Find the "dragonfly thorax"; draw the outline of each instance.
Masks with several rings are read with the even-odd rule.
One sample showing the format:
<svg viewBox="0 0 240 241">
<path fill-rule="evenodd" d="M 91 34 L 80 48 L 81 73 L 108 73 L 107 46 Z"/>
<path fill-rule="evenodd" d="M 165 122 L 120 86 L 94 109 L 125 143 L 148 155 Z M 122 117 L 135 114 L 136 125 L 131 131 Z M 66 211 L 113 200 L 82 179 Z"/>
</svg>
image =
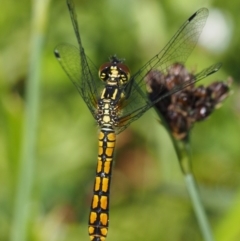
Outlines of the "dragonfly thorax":
<svg viewBox="0 0 240 241">
<path fill-rule="evenodd" d="M 98 101 L 98 105 L 96 119 L 100 127 L 106 127 L 112 129 L 118 125 L 118 119 L 117 114 L 118 110 L 118 106 L 115 101 L 112 100 L 107 98 L 103 98 L 105 99 L 101 99 Z"/>
<path fill-rule="evenodd" d="M 108 128 L 112 129 L 118 125 L 118 118 L 120 106 L 120 100 L 124 97 L 123 88 L 127 83 L 130 78 L 130 72 L 127 66 L 123 64 L 121 60 L 119 60 L 116 56 L 112 56 L 110 59 L 111 62 L 108 62 L 102 65 L 99 69 L 99 76 L 102 81 L 105 82 L 105 86 L 101 93 L 100 99 L 98 101 L 96 119 L 98 123 L 101 128 Z"/>
</svg>

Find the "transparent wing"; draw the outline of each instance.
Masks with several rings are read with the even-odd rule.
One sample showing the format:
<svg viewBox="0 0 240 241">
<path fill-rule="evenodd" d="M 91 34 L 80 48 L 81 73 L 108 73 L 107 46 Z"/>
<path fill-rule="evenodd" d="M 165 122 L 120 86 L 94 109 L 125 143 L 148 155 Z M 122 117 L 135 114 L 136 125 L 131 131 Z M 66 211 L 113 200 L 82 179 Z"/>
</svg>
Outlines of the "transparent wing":
<svg viewBox="0 0 240 241">
<path fill-rule="evenodd" d="M 201 8 L 190 17 L 179 29 L 164 48 L 137 71 L 132 77 L 136 84 L 140 84 L 145 76 L 149 71 L 153 69 L 157 69 L 163 72 L 174 63 L 178 62 L 184 64 L 187 59 L 196 45 L 203 28 L 206 22 L 209 13 L 207 8 Z"/>
<path fill-rule="evenodd" d="M 95 113 L 97 101 L 100 95 L 100 93 L 103 88 L 103 84 L 98 77 L 98 72 L 96 67 L 91 61 L 85 54 L 83 46 L 81 42 L 80 34 L 78 29 L 78 25 L 77 18 L 74 8 L 73 1 L 71 0 L 67 0 L 67 4 L 75 34 L 77 38 L 79 49 L 78 49 L 71 45 L 67 44 L 62 44 L 57 47 L 54 52 L 56 57 L 67 74 L 77 89 L 93 115 L 95 118 Z"/>
<path fill-rule="evenodd" d="M 103 88 L 101 82 L 97 76 L 97 69 L 93 64 L 89 65 L 86 61 L 86 55 L 84 58 L 80 58 L 80 54 L 78 49 L 72 45 L 65 44 L 58 45 L 54 52 L 56 57 L 64 70 L 78 90 L 81 96 L 86 103 L 88 107 L 95 118 L 95 112 L 97 99 L 99 95 L 100 90 L 97 90 Z M 91 71 L 89 70 L 91 65 Z M 91 63 L 90 61 L 87 62 Z"/>
<path fill-rule="evenodd" d="M 67 4 L 71 19 L 74 30 L 79 46 L 80 52 L 84 51 L 83 46 L 81 42 L 81 38 L 80 36 L 78 23 L 77 19 L 77 15 L 75 11 L 74 4 L 72 0 L 67 0 Z"/>
<path fill-rule="evenodd" d="M 144 79 L 147 74 L 152 70 L 156 69 L 164 73 L 174 63 L 184 63 L 187 59 L 197 43 L 197 42 L 208 17 L 208 9 L 202 8 L 196 12 L 185 22 L 162 50 L 144 65 L 132 76 L 130 81 L 125 90 L 126 98 L 122 112 L 121 120 L 127 125 L 138 118 L 148 109 L 154 104 L 148 100 L 148 96 L 146 90 L 146 85 Z M 184 88 L 188 84 L 184 83 L 186 84 L 177 87 L 178 91 Z M 196 78 L 196 81 L 201 79 L 200 78 Z M 169 92 L 168 95 L 172 94 L 172 92 Z M 160 96 L 159 100 L 163 98 Z M 131 116 L 130 120 L 127 118 Z"/>
<path fill-rule="evenodd" d="M 197 74 L 195 76 L 195 81 L 193 82 L 196 82 L 216 72 L 221 68 L 222 64 L 221 63 L 217 63 L 203 70 Z"/>
</svg>

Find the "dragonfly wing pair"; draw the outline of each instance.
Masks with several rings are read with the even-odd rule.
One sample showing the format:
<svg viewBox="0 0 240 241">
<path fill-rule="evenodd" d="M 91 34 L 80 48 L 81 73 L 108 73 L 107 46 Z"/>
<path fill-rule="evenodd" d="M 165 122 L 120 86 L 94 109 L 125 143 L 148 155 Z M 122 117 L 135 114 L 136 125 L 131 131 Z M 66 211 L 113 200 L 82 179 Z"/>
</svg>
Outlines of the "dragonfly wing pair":
<svg viewBox="0 0 240 241">
<path fill-rule="evenodd" d="M 185 22 L 162 50 L 152 58 L 135 73 L 132 76 L 124 91 L 124 98 L 121 105 L 122 109 L 118 117 L 119 119 L 119 126 L 115 128 L 117 133 L 119 133 L 125 129 L 128 125 L 140 117 L 157 102 L 169 95 L 170 95 L 184 88 L 188 85 L 198 81 L 215 72 L 220 68 L 221 64 L 215 64 L 205 69 L 196 75 L 194 81 L 178 86 L 166 94 L 160 97 L 153 102 L 150 102 L 146 90 L 146 84 L 144 80 L 145 76 L 152 70 L 156 69 L 164 73 L 175 62 L 184 63 L 187 59 L 194 48 L 197 42 L 208 17 L 208 11 L 206 8 L 202 8 L 195 13 Z M 68 44 L 63 44 L 58 46 L 55 51 L 55 54 L 63 68 L 74 84 L 93 115 L 95 117 L 98 100 L 104 85 L 99 79 L 98 75 L 98 71 L 96 67 L 86 55 L 81 41 L 76 14 L 74 8 L 72 1 L 68 0 L 68 6 L 72 22 L 79 46 L 79 49 L 76 48 Z"/>
</svg>

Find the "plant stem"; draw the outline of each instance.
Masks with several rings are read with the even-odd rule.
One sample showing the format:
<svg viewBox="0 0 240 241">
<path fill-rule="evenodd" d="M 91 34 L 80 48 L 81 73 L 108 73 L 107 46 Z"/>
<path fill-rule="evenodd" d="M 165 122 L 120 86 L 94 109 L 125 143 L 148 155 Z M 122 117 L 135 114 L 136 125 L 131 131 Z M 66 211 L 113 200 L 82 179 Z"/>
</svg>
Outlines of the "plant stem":
<svg viewBox="0 0 240 241">
<path fill-rule="evenodd" d="M 188 192 L 191 199 L 198 223 L 203 237 L 205 241 L 214 241 L 214 238 L 212 233 L 211 228 L 206 215 L 205 210 L 202 203 L 197 186 L 196 185 L 195 180 L 192 174 L 190 173 L 188 173 L 184 175 L 185 180 Z"/>
<path fill-rule="evenodd" d="M 181 141 L 180 141 L 173 139 L 175 150 L 176 150 L 179 162 L 182 172 L 184 175 L 186 186 L 191 200 L 200 229 L 203 237 L 205 241 L 214 241 L 214 238 L 211 229 L 210 225 L 207 218 L 206 213 L 201 200 L 198 188 L 197 187 L 195 179 L 193 175 L 191 164 L 191 155 L 190 150 L 189 143 L 188 139 Z"/>
<path fill-rule="evenodd" d="M 36 157 L 35 153 L 36 147 L 38 119 L 40 88 L 39 89 L 40 81 L 40 72 L 44 40 L 44 35 L 46 24 L 48 6 L 50 0 L 33 0 L 32 17 L 32 25 L 30 51 L 29 67 L 26 86 L 26 101 L 24 119 L 22 138 L 22 143 L 17 182 L 12 228 L 10 236 L 11 241 L 27 241 L 27 230 L 30 213 L 31 195 L 34 182 L 35 165 Z"/>
</svg>

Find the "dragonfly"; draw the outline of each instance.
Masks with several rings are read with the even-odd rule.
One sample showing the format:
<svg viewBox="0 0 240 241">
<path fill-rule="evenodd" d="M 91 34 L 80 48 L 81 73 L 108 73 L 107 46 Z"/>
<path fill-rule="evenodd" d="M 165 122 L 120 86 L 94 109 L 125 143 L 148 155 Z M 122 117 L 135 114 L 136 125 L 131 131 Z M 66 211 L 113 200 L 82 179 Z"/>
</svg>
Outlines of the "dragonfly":
<svg viewBox="0 0 240 241">
<path fill-rule="evenodd" d="M 82 42 L 73 1 L 67 0 L 67 4 L 71 20 L 78 44 L 78 48 L 68 44 L 61 44 L 57 46 L 54 52 L 55 56 L 70 79 L 76 87 L 83 100 L 84 100 L 99 127 L 98 142 L 98 150 L 97 165 L 88 225 L 88 229 L 90 240 L 95 241 L 104 241 L 107 237 L 109 222 L 109 200 L 113 158 L 116 142 L 116 136 L 128 127 L 131 123 L 139 118 L 156 103 L 162 100 L 166 97 L 216 72 L 221 67 L 220 63 L 214 64 L 206 68 L 196 75 L 192 80 L 178 86 L 160 96 L 155 99 L 149 99 L 145 80 L 146 75 L 151 71 L 156 70 L 164 72 L 175 62 L 184 63 L 196 45 L 200 35 L 208 17 L 208 9 L 202 8 L 196 12 L 184 23 L 170 40 L 165 47 L 147 62 L 135 73 L 131 75 L 128 67 L 123 60 L 114 55 L 110 57 L 109 61 L 101 65 L 99 69 L 96 66 L 86 55 Z"/>
</svg>

